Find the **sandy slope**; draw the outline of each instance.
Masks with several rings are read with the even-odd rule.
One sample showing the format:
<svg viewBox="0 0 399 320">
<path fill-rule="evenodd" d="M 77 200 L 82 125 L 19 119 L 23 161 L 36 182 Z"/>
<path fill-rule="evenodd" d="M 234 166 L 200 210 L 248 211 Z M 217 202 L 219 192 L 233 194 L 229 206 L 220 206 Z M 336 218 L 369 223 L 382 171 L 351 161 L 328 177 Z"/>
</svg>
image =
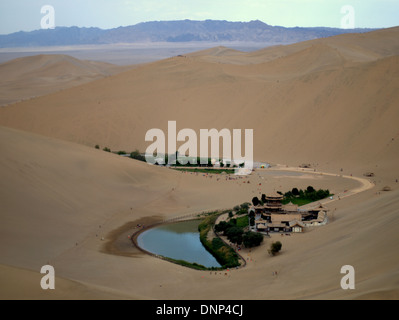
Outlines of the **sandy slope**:
<svg viewBox="0 0 399 320">
<path fill-rule="evenodd" d="M 0 201 L 2 205 L 0 232 L 1 297 L 46 298 L 53 297 L 108 298 L 202 299 L 333 298 L 399 298 L 398 239 L 398 138 L 398 28 L 362 35 L 345 35 L 290 47 L 281 47 L 253 53 L 255 62 L 245 63 L 251 57 L 219 47 L 191 57 L 177 57 L 142 66 L 124 73 L 0 109 L 0 140 Z M 297 187 L 329 188 L 334 194 L 346 194 L 345 190 L 357 190 L 363 186 L 349 175 L 360 176 L 367 171 L 375 172 L 375 188 L 329 203 L 331 224 L 303 234 L 267 239 L 261 247 L 243 253 L 249 259 L 247 268 L 219 274 L 195 271 L 141 254 L 130 247 L 127 237 L 135 221 L 148 221 L 218 208 L 227 208 L 251 199 L 254 195 Z M 286 173 L 274 176 L 267 171 L 258 171 L 246 180 L 232 181 L 176 172 L 142 163 L 94 149 L 94 144 L 129 150 L 145 148 L 144 133 L 151 128 L 166 128 L 167 120 L 177 120 L 178 128 L 254 128 L 254 151 L 256 159 L 294 166 L 310 162 L 318 172 L 304 171 L 302 176 L 291 176 Z M 61 289 L 52 296 L 37 290 L 40 266 L 48 263 L 55 266 Z M 340 266 L 352 264 L 356 271 L 356 291 L 345 291 L 340 288 Z M 267 250 L 271 240 L 283 241 L 283 253 L 276 257 L 268 257 Z M 125 255 L 106 254 L 104 245 L 115 239 Z M 26 279 L 23 293 L 14 288 L 17 279 Z M 389 192 L 380 191 L 386 184 L 393 189 Z"/>
<path fill-rule="evenodd" d="M 228 276 L 195 271 L 137 253 L 129 245 L 127 237 L 131 229 L 125 229 L 120 237 L 131 257 L 118 256 L 102 253 L 104 243 L 109 239 L 111 231 L 131 221 L 153 216 L 170 217 L 215 208 L 222 208 L 246 201 L 259 192 L 270 192 L 276 188 L 286 190 L 294 185 L 303 188 L 310 184 L 316 187 L 329 187 L 335 194 L 359 187 L 359 183 L 350 179 L 304 172 L 302 176 L 270 176 L 267 171 L 259 171 L 250 177 L 251 184 L 234 181 L 225 181 L 171 171 L 82 146 L 8 129 L 1 127 L 1 191 L 2 213 L 0 257 L 2 276 L 1 296 L 5 298 L 113 298 L 200 299 L 225 297 L 231 299 L 242 298 L 244 289 L 246 299 L 287 298 L 354 298 L 364 295 L 375 297 L 398 297 L 397 256 L 391 253 L 398 246 L 397 226 L 398 201 L 397 191 L 380 195 L 375 194 L 376 189 L 329 204 L 331 224 L 307 233 L 277 239 L 283 242 L 283 254 L 273 258 L 269 257 L 266 250 L 271 240 L 266 239 L 264 245 L 250 252 L 243 250 L 249 260 L 246 268 L 229 272 Z M 342 264 L 353 264 L 357 271 L 357 291 L 348 293 L 339 288 L 339 269 Z M 55 293 L 39 291 L 40 267 L 48 263 L 55 267 L 57 277 Z M 278 271 L 278 278 L 272 276 L 272 271 Z"/>
<path fill-rule="evenodd" d="M 0 64 L 0 105 L 4 105 L 31 98 L 47 94 L 91 81 L 118 73 L 125 69 L 118 66 L 106 63 L 93 61 L 82 61 L 66 55 L 54 55 L 38 55 L 19 58 Z"/>
<path fill-rule="evenodd" d="M 148 145 L 144 140 L 145 132 L 153 127 L 166 130 L 167 120 L 176 120 L 178 129 L 191 128 L 198 132 L 202 128 L 254 128 L 254 152 L 256 160 L 297 165 L 303 162 L 322 165 L 336 170 L 347 167 L 355 162 L 359 168 L 358 173 L 377 170 L 376 166 L 387 165 L 397 173 L 395 158 L 399 155 L 397 121 L 399 117 L 397 106 L 399 81 L 398 40 L 398 27 L 373 33 L 329 38 L 300 45 L 301 49 L 283 49 L 288 52 L 284 57 L 270 61 L 270 50 L 258 53 L 258 60 L 264 56 L 265 60 L 256 64 L 240 65 L 205 61 L 197 57 L 176 57 L 143 66 L 118 75 L 4 108 L 0 109 L 0 124 L 92 146 L 96 144 L 109 147 L 114 150 L 123 149 L 131 150 L 138 148 L 143 152 Z M 248 57 L 220 48 L 205 51 L 205 57 L 213 56 L 221 58 L 235 56 L 246 62 Z M 375 57 L 360 61 L 347 54 L 348 51 Z M 277 46 L 276 52 L 284 50 Z"/>
</svg>

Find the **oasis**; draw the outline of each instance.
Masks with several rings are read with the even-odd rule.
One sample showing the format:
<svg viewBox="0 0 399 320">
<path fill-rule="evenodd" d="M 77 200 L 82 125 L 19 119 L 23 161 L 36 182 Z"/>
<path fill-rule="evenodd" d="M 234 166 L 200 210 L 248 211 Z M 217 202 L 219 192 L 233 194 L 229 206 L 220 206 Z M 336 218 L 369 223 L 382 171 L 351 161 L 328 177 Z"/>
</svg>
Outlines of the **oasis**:
<svg viewBox="0 0 399 320">
<path fill-rule="evenodd" d="M 200 164 L 207 164 L 209 158 L 215 159 L 219 159 L 220 151 L 220 138 L 222 138 L 222 158 L 235 163 L 244 163 L 244 168 L 249 169 L 253 169 L 253 129 L 245 129 L 245 149 L 244 156 L 242 156 L 242 148 L 241 144 L 242 138 L 241 129 L 233 129 L 231 134 L 230 130 L 225 128 L 219 131 L 215 128 L 211 129 L 200 129 L 199 136 L 199 155 L 198 152 L 198 142 L 197 133 L 192 129 L 186 128 L 177 132 L 176 125 L 176 121 L 168 121 L 168 130 L 167 139 L 163 130 L 155 128 L 148 130 L 145 136 L 145 142 L 154 142 L 147 147 L 145 155 L 147 163 L 154 164 L 160 159 L 165 163 L 165 154 L 176 155 L 173 157 L 168 157 L 168 164 L 172 165 L 176 163 L 177 154 L 179 157 L 179 163 L 186 164 L 190 161 L 191 164 L 197 164 L 197 157 L 200 157 Z M 185 142 L 178 147 L 177 149 L 177 142 Z M 166 151 L 166 138 L 168 146 Z"/>
</svg>

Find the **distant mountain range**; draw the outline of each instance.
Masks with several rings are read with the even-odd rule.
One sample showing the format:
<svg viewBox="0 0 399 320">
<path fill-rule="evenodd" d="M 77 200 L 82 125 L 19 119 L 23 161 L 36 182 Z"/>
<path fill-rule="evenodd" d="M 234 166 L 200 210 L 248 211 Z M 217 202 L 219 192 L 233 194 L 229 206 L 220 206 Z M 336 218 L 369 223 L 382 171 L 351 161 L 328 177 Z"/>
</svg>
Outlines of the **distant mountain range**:
<svg viewBox="0 0 399 320">
<path fill-rule="evenodd" d="M 57 27 L 53 29 L 39 30 L 28 32 L 18 32 L 6 35 L 0 35 L 0 48 L 14 47 L 52 46 L 96 44 L 132 43 L 147 42 L 190 42 L 195 41 L 224 42 L 236 41 L 241 42 L 254 42 L 274 44 L 285 44 L 348 33 L 356 33 L 372 31 L 374 29 L 345 29 L 321 27 L 304 28 L 300 27 L 289 28 L 277 26 L 271 26 L 258 20 L 247 22 L 234 22 L 214 20 L 199 21 L 183 20 L 179 21 L 159 21 L 139 23 L 135 25 L 105 30 L 97 28 L 63 27 Z"/>
</svg>

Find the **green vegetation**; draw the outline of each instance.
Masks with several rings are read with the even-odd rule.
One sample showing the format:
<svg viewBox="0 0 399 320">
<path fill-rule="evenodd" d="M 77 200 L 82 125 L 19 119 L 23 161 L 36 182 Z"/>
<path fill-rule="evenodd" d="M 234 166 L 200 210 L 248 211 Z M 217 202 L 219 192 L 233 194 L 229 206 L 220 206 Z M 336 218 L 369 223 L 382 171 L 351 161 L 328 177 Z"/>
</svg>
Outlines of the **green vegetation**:
<svg viewBox="0 0 399 320">
<path fill-rule="evenodd" d="M 282 246 L 281 242 L 279 241 L 275 242 L 274 241 L 271 245 L 269 250 L 268 251 L 270 254 L 274 256 L 275 255 L 281 250 Z"/>
<path fill-rule="evenodd" d="M 136 150 L 130 153 L 130 158 L 145 162 L 146 161 L 145 156 L 141 155 L 139 151 L 136 148 Z"/>
<path fill-rule="evenodd" d="M 146 160 L 145 156 L 143 156 L 136 148 L 136 150 L 130 153 L 130 158 L 145 162 Z M 121 150 L 119 151 L 113 152 L 114 153 L 120 155 L 128 155 L 129 153 L 123 150 Z M 112 152 L 111 150 L 109 147 L 105 147 L 101 150 L 108 152 Z M 95 149 L 100 149 L 100 147 L 97 143 L 97 145 L 95 145 Z"/>
<path fill-rule="evenodd" d="M 322 190 L 324 189 L 315 190 L 312 186 L 308 186 L 305 190 L 294 188 L 290 191 L 284 194 L 284 198 L 282 202 L 284 204 L 291 202 L 300 206 L 329 197 L 331 195 L 329 190 Z"/>
<path fill-rule="evenodd" d="M 253 197 L 252 200 L 252 204 L 255 206 L 259 205 L 261 202 L 260 201 L 257 197 Z"/>
<path fill-rule="evenodd" d="M 246 227 L 249 225 L 248 216 L 249 215 L 245 215 L 245 216 L 240 217 L 236 219 L 236 223 L 237 227 L 245 228 Z"/>
<path fill-rule="evenodd" d="M 323 189 L 315 190 L 312 186 L 308 186 L 305 190 L 294 188 L 290 191 L 289 191 L 284 194 L 280 191 L 277 191 L 277 193 L 283 196 L 282 204 L 287 204 L 290 202 L 299 206 L 305 205 L 316 201 L 324 199 L 332 195 L 328 189 L 324 190 Z M 263 193 L 261 199 L 257 198 L 258 197 L 253 197 L 252 202 L 254 206 L 260 205 L 264 205 L 267 201 L 266 200 L 266 195 Z"/>
<path fill-rule="evenodd" d="M 244 244 L 248 248 L 258 246 L 262 243 L 263 239 L 263 235 L 259 233 L 249 231 L 244 233 L 244 228 L 248 226 L 249 222 L 248 221 L 248 215 L 246 215 L 236 219 L 232 219 L 228 222 L 222 220 L 219 224 L 215 225 L 215 232 L 222 232 L 231 242 L 239 245 Z M 254 220 L 254 217 L 250 218 Z"/>
<path fill-rule="evenodd" d="M 249 206 L 250 206 L 250 203 L 247 202 L 243 203 L 244 204 L 234 206 L 233 210 L 234 210 L 236 215 L 247 214 Z"/>
<path fill-rule="evenodd" d="M 182 266 L 189 267 L 198 270 L 217 270 L 217 268 L 213 267 L 212 268 L 208 268 L 202 265 L 195 263 L 191 263 L 184 260 L 178 260 L 171 258 L 162 256 L 163 258 L 164 259 Z"/>
<path fill-rule="evenodd" d="M 217 238 L 212 239 L 212 241 L 208 241 L 208 233 L 212 228 L 219 214 L 214 214 L 207 217 L 199 224 L 198 229 L 200 233 L 200 241 L 204 246 L 216 259 L 222 266 L 224 269 L 227 268 L 236 267 L 240 265 L 238 256 L 232 248 L 224 243 L 221 239 Z"/>
<path fill-rule="evenodd" d="M 240 245 L 242 244 L 243 236 L 243 232 L 244 234 L 243 228 L 235 226 L 231 226 L 224 231 L 224 235 L 226 235 L 229 241 L 236 244 Z"/>
<path fill-rule="evenodd" d="M 250 248 L 253 247 L 258 246 L 262 243 L 263 239 L 263 235 L 262 234 L 249 231 L 243 235 L 243 242 L 246 248 Z"/>
</svg>

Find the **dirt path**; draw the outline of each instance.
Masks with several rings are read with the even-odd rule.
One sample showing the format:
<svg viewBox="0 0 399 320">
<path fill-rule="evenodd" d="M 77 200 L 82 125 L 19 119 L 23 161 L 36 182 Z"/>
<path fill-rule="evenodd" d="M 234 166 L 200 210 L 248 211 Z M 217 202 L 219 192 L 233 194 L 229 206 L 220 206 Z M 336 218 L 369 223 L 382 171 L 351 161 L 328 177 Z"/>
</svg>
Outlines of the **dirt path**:
<svg viewBox="0 0 399 320">
<path fill-rule="evenodd" d="M 337 176 L 345 178 L 354 180 L 360 183 L 360 186 L 354 189 L 348 190 L 344 192 L 334 195 L 333 199 L 327 198 L 316 202 L 323 204 L 327 204 L 350 196 L 366 191 L 375 187 L 375 184 L 370 181 L 369 179 L 345 175 L 334 174 L 325 172 L 318 171 L 314 171 L 314 169 L 310 169 L 293 167 L 289 167 L 281 165 L 277 165 L 276 167 L 265 169 L 263 170 L 276 171 L 286 171 L 306 173 L 317 175 L 321 175 L 328 176 L 337 177 Z M 301 209 L 305 209 L 309 207 L 314 207 L 314 202 L 300 207 Z"/>
</svg>

